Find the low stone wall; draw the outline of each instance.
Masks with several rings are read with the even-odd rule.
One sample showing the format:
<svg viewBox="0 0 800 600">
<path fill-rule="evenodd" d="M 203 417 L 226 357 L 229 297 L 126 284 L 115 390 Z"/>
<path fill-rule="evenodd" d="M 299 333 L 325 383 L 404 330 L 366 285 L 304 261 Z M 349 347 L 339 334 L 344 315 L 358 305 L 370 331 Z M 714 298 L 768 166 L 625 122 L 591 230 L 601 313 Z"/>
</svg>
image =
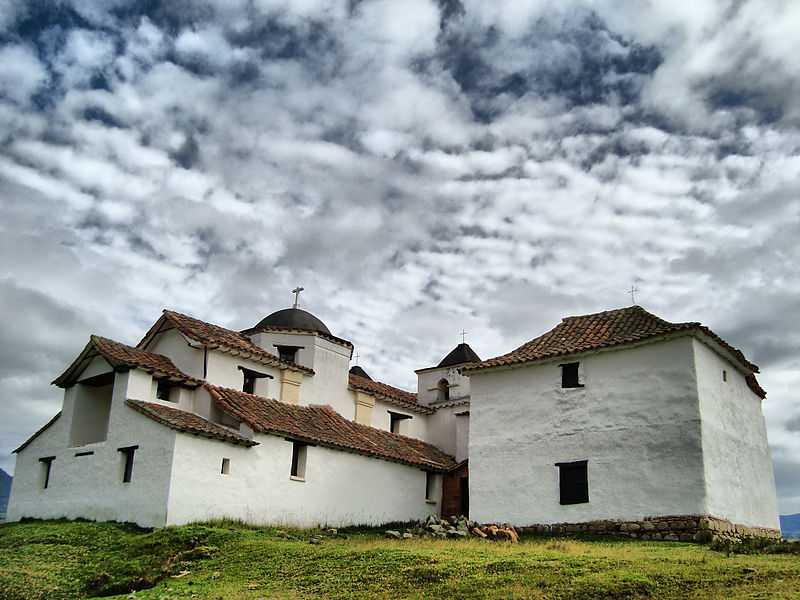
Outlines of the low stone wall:
<svg viewBox="0 0 800 600">
<path fill-rule="evenodd" d="M 579 523 L 563 523 L 531 526 L 518 528 L 522 532 L 543 535 L 561 536 L 582 533 L 597 535 L 609 535 L 649 540 L 708 542 L 717 539 L 740 540 L 747 538 L 766 538 L 777 539 L 781 537 L 779 529 L 753 528 L 735 524 L 723 519 L 707 516 L 687 515 L 685 516 L 670 516 L 648 517 L 641 521 L 620 521 L 608 520 Z"/>
</svg>

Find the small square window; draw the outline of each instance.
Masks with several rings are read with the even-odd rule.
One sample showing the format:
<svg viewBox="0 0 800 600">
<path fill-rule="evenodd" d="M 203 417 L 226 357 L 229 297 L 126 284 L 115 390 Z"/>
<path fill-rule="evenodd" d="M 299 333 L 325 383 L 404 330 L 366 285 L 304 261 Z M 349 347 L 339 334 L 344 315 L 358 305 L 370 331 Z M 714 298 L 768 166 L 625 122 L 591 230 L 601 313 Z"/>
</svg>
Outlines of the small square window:
<svg viewBox="0 0 800 600">
<path fill-rule="evenodd" d="M 160 380 L 157 384 L 156 398 L 160 400 L 169 401 L 170 397 L 171 385 L 165 380 Z"/>
<path fill-rule="evenodd" d="M 252 370 L 246 367 L 240 365 L 238 368 L 243 374 L 243 380 L 242 389 L 245 393 L 254 394 L 256 393 L 257 379 L 271 379 L 274 377 L 268 374 Z"/>
<path fill-rule="evenodd" d="M 292 459 L 290 477 L 296 480 L 305 480 L 307 452 L 307 445 L 300 442 L 293 442 L 292 451 Z"/>
<path fill-rule="evenodd" d="M 226 475 L 230 474 L 230 459 L 228 458 L 222 458 L 221 470 L 221 474 Z"/>
<path fill-rule="evenodd" d="M 280 360 L 291 363 L 296 363 L 297 352 L 302 348 L 297 346 L 292 346 L 276 345 L 275 347 L 277 348 Z"/>
<path fill-rule="evenodd" d="M 560 504 L 565 505 L 584 503 L 589 502 L 588 487 L 588 474 L 587 461 L 574 461 L 576 462 L 556 463 L 556 465 L 559 469 L 559 484 Z"/>
<path fill-rule="evenodd" d="M 577 362 L 562 364 L 560 366 L 562 370 L 562 388 L 575 388 L 584 387 L 579 381 L 579 363 Z"/>
<path fill-rule="evenodd" d="M 389 412 L 390 418 L 390 432 L 396 434 L 401 434 L 401 423 L 406 420 L 412 418 L 411 416 L 392 412 Z"/>
</svg>

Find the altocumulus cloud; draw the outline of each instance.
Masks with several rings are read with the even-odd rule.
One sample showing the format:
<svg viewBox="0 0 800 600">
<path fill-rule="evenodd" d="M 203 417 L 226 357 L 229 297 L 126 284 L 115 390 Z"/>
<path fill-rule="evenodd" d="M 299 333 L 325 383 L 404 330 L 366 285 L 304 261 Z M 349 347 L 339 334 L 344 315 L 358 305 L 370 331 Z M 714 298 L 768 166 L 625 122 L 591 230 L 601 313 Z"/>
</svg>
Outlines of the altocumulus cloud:
<svg viewBox="0 0 800 600">
<path fill-rule="evenodd" d="M 144 2 L 0 1 L 0 200 L 3 206 L 0 344 L 0 463 L 11 469 L 10 450 L 58 409 L 60 395 L 46 384 L 79 351 L 91 331 L 134 343 L 165 305 L 238 328 L 289 302 L 288 290 L 300 282 L 307 288 L 305 303 L 340 335 L 354 341 L 369 371 L 399 385 L 413 386 L 413 369 L 431 364 L 457 343 L 461 327 L 482 356 L 503 352 L 543 331 L 564 315 L 626 305 L 626 289 L 635 282 L 645 307 L 672 320 L 701 320 L 747 352 L 762 367 L 766 412 L 783 511 L 800 511 L 800 406 L 793 392 L 800 386 L 798 243 L 800 220 L 800 80 L 796 68 L 800 6 L 789 2 L 652 3 L 444 0 Z"/>
</svg>

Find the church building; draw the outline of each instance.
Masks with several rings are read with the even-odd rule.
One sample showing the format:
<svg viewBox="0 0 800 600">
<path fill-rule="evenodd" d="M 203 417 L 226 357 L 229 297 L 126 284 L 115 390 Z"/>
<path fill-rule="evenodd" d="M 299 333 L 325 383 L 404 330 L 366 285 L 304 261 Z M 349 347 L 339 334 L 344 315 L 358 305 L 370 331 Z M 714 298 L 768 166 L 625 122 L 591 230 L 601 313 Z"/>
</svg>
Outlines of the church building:
<svg viewBox="0 0 800 600">
<path fill-rule="evenodd" d="M 756 381 L 757 366 L 700 323 L 670 323 L 637 306 L 563 319 L 553 329 L 505 355 L 482 361 L 466 342 L 455 347 L 436 365 L 418 369 L 416 394 L 376 380 L 361 366 L 351 366 L 354 344 L 333 334 L 322 321 L 296 305 L 273 313 L 246 330 L 235 331 L 166 309 L 135 347 L 93 335 L 79 355 L 53 383 L 64 390 L 62 410 L 14 451 L 18 455 L 7 519 L 64 517 L 129 522 L 155 527 L 228 517 L 250 523 L 301 526 L 373 525 L 463 513 L 480 522 L 506 522 L 518 526 L 704 518 L 768 533 L 778 529 L 775 487 L 761 404 L 766 394 Z"/>
</svg>

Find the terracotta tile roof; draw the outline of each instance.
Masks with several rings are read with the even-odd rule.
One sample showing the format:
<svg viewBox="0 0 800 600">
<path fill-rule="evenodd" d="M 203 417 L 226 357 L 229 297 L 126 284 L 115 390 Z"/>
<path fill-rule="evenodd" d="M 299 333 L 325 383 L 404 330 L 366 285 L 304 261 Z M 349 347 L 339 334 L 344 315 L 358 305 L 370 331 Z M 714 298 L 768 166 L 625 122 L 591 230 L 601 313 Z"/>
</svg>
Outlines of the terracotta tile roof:
<svg viewBox="0 0 800 600">
<path fill-rule="evenodd" d="M 474 366 L 465 367 L 463 372 L 468 372 L 500 366 L 520 364 L 610 347 L 629 344 L 656 337 L 679 332 L 701 333 L 710 338 L 726 350 L 747 370 L 758 372 L 758 367 L 748 361 L 740 350 L 731 346 L 710 330 L 698 322 L 670 323 L 648 312 L 638 305 L 625 308 L 579 316 L 566 317 L 556 327 L 507 354 L 486 360 Z"/>
<path fill-rule="evenodd" d="M 434 411 L 426 406 L 418 404 L 416 394 L 379 382 L 350 373 L 349 376 L 349 385 L 351 389 L 362 391 L 372 395 L 379 399 L 398 406 L 406 408 L 412 411 L 431 415 Z"/>
<path fill-rule="evenodd" d="M 138 368 L 150 373 L 155 377 L 167 379 L 190 386 L 199 386 L 202 382 L 187 375 L 181 371 L 165 356 L 135 348 L 100 336 L 92 335 L 89 341 L 75 361 L 59 376 L 52 383 L 60 387 L 65 387 L 73 383 L 91 359 L 97 356 L 101 356 L 116 370 L 123 368 Z"/>
<path fill-rule="evenodd" d="M 451 467 L 455 462 L 453 458 L 432 445 L 419 440 L 356 423 L 345 418 L 328 406 L 298 406 L 264 398 L 236 390 L 206 384 L 206 388 L 220 409 L 244 421 L 256 432 L 283 436 L 319 445 L 343 450 L 435 471 L 442 471 Z"/>
<path fill-rule="evenodd" d="M 177 431 L 250 447 L 258 444 L 254 441 L 249 439 L 230 429 L 211 422 L 199 415 L 175 408 L 159 404 L 128 399 L 125 403 L 135 410 L 155 421 Z"/>
<path fill-rule="evenodd" d="M 43 426 L 33 434 L 25 441 L 18 447 L 11 453 L 17 453 L 21 451 L 25 448 L 59 419 L 62 413 L 60 410 L 56 415 L 55 415 Z"/>
<path fill-rule="evenodd" d="M 245 335 L 239 332 L 199 320 L 184 314 L 168 310 L 163 310 L 163 317 L 184 335 L 211 348 L 216 348 L 223 351 L 255 360 L 262 363 L 279 368 L 313 374 L 313 370 L 304 366 L 284 361 L 256 345 Z M 160 319 L 145 336 L 139 344 L 140 347 L 160 328 Z"/>
</svg>

